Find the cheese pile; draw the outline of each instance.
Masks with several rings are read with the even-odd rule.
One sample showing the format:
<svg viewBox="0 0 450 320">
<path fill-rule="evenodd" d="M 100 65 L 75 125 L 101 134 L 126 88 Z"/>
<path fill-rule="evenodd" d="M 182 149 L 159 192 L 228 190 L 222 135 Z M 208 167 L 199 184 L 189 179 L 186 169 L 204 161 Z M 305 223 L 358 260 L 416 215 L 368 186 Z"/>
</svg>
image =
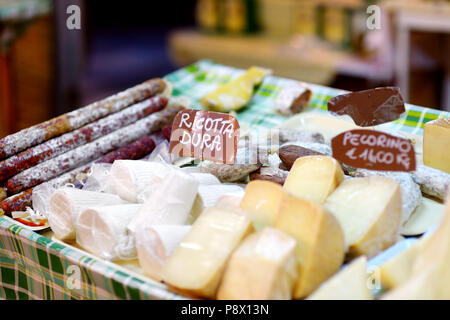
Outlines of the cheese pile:
<svg viewBox="0 0 450 320">
<path fill-rule="evenodd" d="M 64 187 L 56 191 L 51 198 L 49 221 L 56 236 L 64 240 L 76 240 L 79 245 L 95 255 L 110 260 L 137 259 L 147 275 L 189 296 L 214 299 L 373 299 L 368 283 L 367 260 L 377 255 L 397 242 L 403 220 L 402 193 L 398 181 L 385 176 L 373 176 L 346 178 L 341 165 L 334 158 L 324 155 L 306 155 L 295 160 L 283 185 L 258 179 L 248 183 L 245 190 L 237 184 L 222 184 L 216 176 L 202 172 L 202 168 L 179 168 L 165 163 L 146 161 L 118 160 L 112 166 L 103 193 Z M 437 275 L 447 280 L 447 258 L 450 254 L 448 243 L 450 209 L 448 205 L 445 220 L 437 232 L 383 265 L 380 270 L 382 285 L 389 290 L 384 299 L 408 298 L 448 297 L 447 289 L 436 279 Z M 432 268 L 426 259 L 438 261 Z M 429 281 L 434 288 L 423 289 Z"/>
</svg>

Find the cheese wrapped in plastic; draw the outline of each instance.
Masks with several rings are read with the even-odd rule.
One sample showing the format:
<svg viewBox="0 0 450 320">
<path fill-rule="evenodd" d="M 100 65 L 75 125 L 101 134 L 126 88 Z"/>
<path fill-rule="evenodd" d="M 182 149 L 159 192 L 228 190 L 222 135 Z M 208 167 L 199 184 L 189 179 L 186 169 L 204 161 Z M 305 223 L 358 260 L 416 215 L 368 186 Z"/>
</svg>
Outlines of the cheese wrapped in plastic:
<svg viewBox="0 0 450 320">
<path fill-rule="evenodd" d="M 235 79 L 219 87 L 219 88 L 203 97 L 200 102 L 206 109 L 218 112 L 225 112 L 236 111 L 244 107 L 252 97 L 255 86 L 261 83 L 265 76 L 272 72 L 269 70 L 257 67 L 251 67 L 248 71 Z"/>
<path fill-rule="evenodd" d="M 138 195 L 144 191 L 147 188 L 147 192 L 151 193 L 148 188 L 152 188 L 156 189 L 159 184 L 164 180 L 173 167 L 159 162 L 127 160 L 117 160 L 112 165 L 108 181 L 108 186 L 112 192 L 118 195 L 123 199 L 130 202 L 138 202 Z"/>
<path fill-rule="evenodd" d="M 154 225 L 180 225 L 187 224 L 190 217 L 190 213 L 197 195 L 198 189 L 198 181 L 190 175 L 185 173 L 180 170 L 172 170 L 162 183 L 155 190 L 144 203 L 139 213 L 130 223 L 128 227 L 133 233 L 137 231 L 138 227 Z"/>
<path fill-rule="evenodd" d="M 127 226 L 132 219 L 137 215 L 142 205 L 138 204 L 128 204 L 124 205 L 104 206 L 96 206 L 87 208 L 82 211 L 76 222 L 76 235 L 77 243 L 85 249 L 94 254 L 102 258 L 110 260 L 123 260 L 136 258 L 136 250 L 133 238 L 128 233 Z"/>
<path fill-rule="evenodd" d="M 82 210 L 88 207 L 97 206 L 115 205 L 126 204 L 127 202 L 122 200 L 119 196 L 111 194 L 96 192 L 79 190 L 79 189 L 67 187 L 62 187 L 55 192 L 50 199 L 50 210 L 48 213 L 48 222 L 53 231 L 58 238 L 64 240 L 71 240 L 75 239 L 75 224 Z"/>
<path fill-rule="evenodd" d="M 135 235 L 136 245 L 139 262 L 145 273 L 154 279 L 159 281 L 161 271 L 168 259 L 173 253 L 176 248 L 190 230 L 192 226 L 186 225 L 159 225 L 155 226 L 148 226 L 138 229 Z"/>
<path fill-rule="evenodd" d="M 214 298 L 229 256 L 242 240 L 251 230 L 251 224 L 249 218 L 239 211 L 235 210 L 220 208 L 211 208 L 202 213 L 186 236 L 169 259 L 162 271 L 161 276 L 163 281 L 179 289 L 207 298 Z"/>
</svg>

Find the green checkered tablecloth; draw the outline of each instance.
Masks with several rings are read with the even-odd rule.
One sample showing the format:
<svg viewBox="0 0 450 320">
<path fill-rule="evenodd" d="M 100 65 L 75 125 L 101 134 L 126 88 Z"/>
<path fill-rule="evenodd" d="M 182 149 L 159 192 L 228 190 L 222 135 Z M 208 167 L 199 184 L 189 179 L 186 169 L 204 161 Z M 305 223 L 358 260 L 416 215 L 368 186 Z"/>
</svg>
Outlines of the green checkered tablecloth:
<svg viewBox="0 0 450 320">
<path fill-rule="evenodd" d="M 96 258 L 71 246 L 48 239 L 44 236 L 23 228 L 7 217 L 0 217 L 0 298 L 7 299 L 179 299 L 183 297 L 166 291 L 163 286 L 123 267 Z M 198 105 L 199 99 L 222 83 L 226 82 L 242 73 L 243 71 L 217 64 L 204 60 L 168 75 L 166 79 L 173 83 L 175 96 L 189 96 Z M 238 114 L 239 121 L 249 124 L 253 129 L 273 127 L 287 119 L 272 112 L 271 105 L 281 88 L 292 81 L 271 76 L 266 78 L 253 97 L 248 107 Z M 449 113 L 407 105 L 407 114 L 402 118 L 385 126 L 421 135 L 423 123 L 441 117 L 450 117 Z M 314 94 L 309 107 L 326 112 L 326 104 L 328 99 L 343 92 L 335 89 L 315 85 L 311 85 Z"/>
</svg>

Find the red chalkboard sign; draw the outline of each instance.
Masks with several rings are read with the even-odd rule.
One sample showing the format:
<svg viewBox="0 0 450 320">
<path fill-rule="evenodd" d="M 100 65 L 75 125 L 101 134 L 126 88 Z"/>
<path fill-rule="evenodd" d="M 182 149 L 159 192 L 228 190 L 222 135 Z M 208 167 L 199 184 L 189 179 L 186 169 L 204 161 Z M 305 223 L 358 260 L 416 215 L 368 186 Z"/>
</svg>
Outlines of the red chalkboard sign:
<svg viewBox="0 0 450 320">
<path fill-rule="evenodd" d="M 343 133 L 333 138 L 331 142 L 333 153 L 333 157 L 347 165 L 357 168 L 386 171 L 414 171 L 416 167 L 415 154 L 414 148 L 412 144 L 409 140 L 390 135 L 386 133 L 372 130 L 351 130 Z"/>
<path fill-rule="evenodd" d="M 190 157 L 203 160 L 208 160 L 228 164 L 234 164 L 236 155 L 240 127 L 236 118 L 228 114 L 207 111 L 189 110 L 184 110 L 179 112 L 174 120 L 170 140 L 170 147 L 169 152 L 177 155 Z"/>
</svg>

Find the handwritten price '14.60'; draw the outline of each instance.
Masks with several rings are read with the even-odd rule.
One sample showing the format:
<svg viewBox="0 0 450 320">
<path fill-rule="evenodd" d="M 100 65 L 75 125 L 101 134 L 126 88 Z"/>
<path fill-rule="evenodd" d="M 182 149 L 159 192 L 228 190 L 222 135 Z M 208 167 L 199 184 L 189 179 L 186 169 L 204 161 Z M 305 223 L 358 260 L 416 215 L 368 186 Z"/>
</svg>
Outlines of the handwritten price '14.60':
<svg viewBox="0 0 450 320">
<path fill-rule="evenodd" d="M 390 135 L 386 133 L 372 130 L 351 130 L 343 133 L 332 139 L 333 157 L 347 165 L 357 168 L 386 171 L 415 171 L 415 154 L 413 145 L 408 140 Z"/>
<path fill-rule="evenodd" d="M 357 149 L 355 147 L 346 152 L 346 156 L 350 159 L 354 160 L 361 159 L 370 163 L 376 164 L 380 164 L 391 165 L 395 163 L 400 164 L 404 167 L 406 172 L 410 166 L 410 159 L 407 154 L 403 153 L 399 154 L 395 154 L 392 152 L 380 151 L 376 151 L 372 149 L 364 149 L 361 153 L 357 154 Z"/>
</svg>

